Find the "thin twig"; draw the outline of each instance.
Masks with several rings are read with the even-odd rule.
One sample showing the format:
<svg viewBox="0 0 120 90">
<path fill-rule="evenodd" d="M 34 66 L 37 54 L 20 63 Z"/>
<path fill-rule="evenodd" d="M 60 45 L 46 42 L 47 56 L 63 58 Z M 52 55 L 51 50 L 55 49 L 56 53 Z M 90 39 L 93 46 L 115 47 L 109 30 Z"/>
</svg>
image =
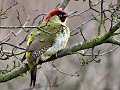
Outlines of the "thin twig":
<svg viewBox="0 0 120 90">
<path fill-rule="evenodd" d="M 64 72 L 61 70 L 56 66 L 55 65 L 53 60 L 52 65 L 57 71 L 58 71 L 63 74 L 71 76 L 75 76 L 78 77 L 80 75 L 78 74 L 73 74 Z"/>
</svg>

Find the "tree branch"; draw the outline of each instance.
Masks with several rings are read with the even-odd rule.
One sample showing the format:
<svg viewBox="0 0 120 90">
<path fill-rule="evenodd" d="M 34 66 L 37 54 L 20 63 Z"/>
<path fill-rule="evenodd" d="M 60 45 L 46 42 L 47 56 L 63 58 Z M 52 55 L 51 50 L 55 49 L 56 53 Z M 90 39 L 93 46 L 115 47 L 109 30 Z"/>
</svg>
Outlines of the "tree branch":
<svg viewBox="0 0 120 90">
<path fill-rule="evenodd" d="M 104 43 L 109 43 L 113 44 L 118 45 L 120 46 L 120 41 L 116 39 L 112 38 L 108 38 L 110 39 L 106 39 L 108 40 Z"/>
<path fill-rule="evenodd" d="M 115 25 L 107 32 L 102 36 L 99 36 L 88 41 L 83 42 L 82 44 L 80 43 L 74 45 L 70 47 L 66 48 L 65 49 L 60 51 L 60 52 L 57 53 L 57 58 L 56 55 L 54 55 L 46 61 L 42 62 L 40 60 L 40 63 L 48 62 L 49 61 L 53 61 L 53 60 L 67 55 L 71 55 L 78 51 L 91 48 L 95 48 L 94 47 L 99 45 L 107 41 L 107 40 L 111 40 L 109 39 L 114 33 L 114 32 L 120 28 L 120 22 L 119 22 Z M 117 41 L 114 40 L 113 43 L 115 44 Z"/>
<path fill-rule="evenodd" d="M 62 4 L 61 2 L 60 9 L 61 7 L 63 11 L 64 10 L 66 6 L 67 6 L 70 0 L 64 0 Z"/>
<path fill-rule="evenodd" d="M 47 60 L 42 62 L 40 61 L 39 63 L 41 64 L 47 62 L 52 61 L 59 58 L 64 56 L 71 55 L 80 50 L 91 48 L 92 48 L 106 42 L 108 39 L 109 41 L 109 38 L 113 35 L 115 31 L 119 29 L 120 25 L 120 22 L 119 22 L 115 25 L 107 32 L 102 36 L 98 36 L 98 37 L 91 39 L 93 40 L 86 41 L 81 44 L 79 43 L 64 49 L 58 52 L 57 55 L 53 55 L 52 57 Z M 1 74 L 0 77 L 0 83 L 3 82 L 5 82 L 17 77 L 22 75 L 28 71 L 29 69 L 29 68 L 27 64 L 23 64 L 23 66 L 19 68 L 16 68 L 12 71 L 5 74 Z"/>
<path fill-rule="evenodd" d="M 17 67 L 13 70 L 5 74 L 0 74 L 0 83 L 8 81 L 19 76 L 21 76 L 29 70 L 29 68 L 27 64 L 22 65 L 21 67 Z"/>
</svg>

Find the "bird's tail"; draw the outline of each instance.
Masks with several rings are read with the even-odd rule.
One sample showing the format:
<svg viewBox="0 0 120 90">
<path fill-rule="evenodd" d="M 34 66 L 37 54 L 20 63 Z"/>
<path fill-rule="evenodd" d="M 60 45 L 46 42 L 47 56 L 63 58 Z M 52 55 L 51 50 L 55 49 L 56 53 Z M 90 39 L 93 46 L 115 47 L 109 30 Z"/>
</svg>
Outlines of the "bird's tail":
<svg viewBox="0 0 120 90">
<path fill-rule="evenodd" d="M 35 66 L 30 72 L 31 76 L 31 80 L 30 85 L 31 86 L 34 88 L 35 87 L 36 79 L 37 70 L 37 66 Z"/>
<path fill-rule="evenodd" d="M 26 58 L 26 54 L 24 54 L 23 58 L 21 59 L 22 63 Z"/>
</svg>

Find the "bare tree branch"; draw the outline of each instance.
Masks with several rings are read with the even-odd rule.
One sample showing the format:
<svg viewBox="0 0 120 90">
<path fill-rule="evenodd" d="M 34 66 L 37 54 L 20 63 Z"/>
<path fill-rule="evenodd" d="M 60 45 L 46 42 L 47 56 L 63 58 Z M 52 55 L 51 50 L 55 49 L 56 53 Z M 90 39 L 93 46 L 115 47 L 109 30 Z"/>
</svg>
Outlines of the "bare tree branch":
<svg viewBox="0 0 120 90">
<path fill-rule="evenodd" d="M 64 0 L 60 6 L 60 9 L 61 7 L 63 11 L 65 8 L 68 4 L 70 0 Z"/>
</svg>

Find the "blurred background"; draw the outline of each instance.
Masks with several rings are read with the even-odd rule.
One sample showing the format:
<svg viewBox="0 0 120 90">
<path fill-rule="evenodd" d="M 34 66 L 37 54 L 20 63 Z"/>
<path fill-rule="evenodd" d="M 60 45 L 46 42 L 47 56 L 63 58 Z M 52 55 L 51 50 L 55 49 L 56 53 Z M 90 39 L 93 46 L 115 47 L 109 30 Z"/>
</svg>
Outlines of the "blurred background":
<svg viewBox="0 0 120 90">
<path fill-rule="evenodd" d="M 107 54 L 97 57 L 97 61 L 98 60 L 100 59 L 100 63 L 98 63 L 94 61 L 84 65 L 83 66 L 81 65 L 82 61 L 87 60 L 92 60 L 92 57 L 84 56 L 75 54 L 73 55 L 63 57 L 53 62 L 56 67 L 57 68 L 53 67 L 52 62 L 46 63 L 43 64 L 40 69 L 38 69 L 36 86 L 33 90 L 120 90 L 120 65 L 119 54 L 120 48 L 118 48 Z M 30 22 L 29 20 L 26 26 L 30 26 L 35 17 L 43 13 L 47 13 L 51 10 L 55 8 L 58 4 L 62 2 L 64 0 L 17 0 L 18 4 L 13 7 L 6 12 L 7 19 L 1 19 L 0 21 L 0 25 L 3 26 L 19 26 L 20 24 L 19 20 L 17 19 L 18 13 L 16 12 L 19 12 L 19 17 L 22 24 L 24 24 L 25 23 L 27 19 L 26 15 L 30 15 Z M 73 34 L 77 32 L 79 32 L 79 33 L 75 35 L 70 37 L 68 44 L 68 46 L 72 46 L 74 44 L 79 43 L 84 41 L 82 37 L 79 29 L 74 30 L 75 28 L 88 20 L 92 18 L 93 15 L 97 15 L 96 11 L 90 10 L 89 10 L 84 13 L 72 17 L 67 19 L 67 24 L 71 31 L 75 30 L 74 31 Z M 29 87 L 30 80 L 30 76 L 28 72 L 22 76 L 18 77 L 14 79 L 4 83 L 0 83 L 0 90 L 31 90 L 33 89 Z M 86 39 L 91 39 L 97 36 L 98 27 L 99 23 L 96 21 L 91 21 L 82 26 L 83 32 L 82 32 Z M 83 0 L 71 0 L 65 9 L 66 12 L 78 11 L 79 14 L 89 8 L 88 1 L 83 2 Z M 15 45 L 19 45 L 19 43 L 23 41 L 23 40 L 27 34 L 28 33 L 23 30 L 16 36 L 15 37 L 12 33 L 10 37 L 9 43 L 11 43 Z M 8 63 L 10 69 L 11 68 L 12 68 L 14 59 L 15 61 L 18 60 L 14 57 L 11 57 L 10 59 L 2 61 L 1 59 L 0 64 L 0 69 L 5 69 Z M 95 47 L 94 52 L 103 51 L 107 51 L 116 47 L 115 45 L 109 44 L 105 44 Z M 0 29 L 0 40 L 1 40 L 6 37 L 6 36 L 12 32 L 16 33 L 21 29 Z M 12 5 L 13 5 L 14 1 L 15 0 L 0 0 L 0 7 L 3 8 L 3 12 L 5 10 Z M 104 7 L 105 9 L 108 8 L 110 3 L 114 4 L 118 1 L 116 0 L 105 0 Z M 34 24 L 35 26 L 37 25 L 39 21 L 43 19 L 43 16 L 39 16 Z M 6 50 L 10 50 L 13 48 L 12 47 L 5 45 L 7 46 L 3 46 L 5 51 Z M 110 29 L 110 23 L 106 21 L 106 29 Z M 94 7 L 94 8 L 98 10 L 100 10 L 100 4 L 99 4 Z M 97 0 L 92 0 L 93 5 L 94 4 L 98 2 Z M 26 47 L 26 42 L 21 45 L 21 47 Z M 105 31 L 101 29 L 101 34 L 105 33 Z M 86 53 L 91 53 L 91 49 L 88 49 L 90 50 Z M 18 57 L 21 58 L 23 57 L 23 54 Z M 108 17 L 110 16 L 109 12 L 108 14 L 107 13 Z M 15 51 L 19 53 L 19 50 Z"/>
</svg>

